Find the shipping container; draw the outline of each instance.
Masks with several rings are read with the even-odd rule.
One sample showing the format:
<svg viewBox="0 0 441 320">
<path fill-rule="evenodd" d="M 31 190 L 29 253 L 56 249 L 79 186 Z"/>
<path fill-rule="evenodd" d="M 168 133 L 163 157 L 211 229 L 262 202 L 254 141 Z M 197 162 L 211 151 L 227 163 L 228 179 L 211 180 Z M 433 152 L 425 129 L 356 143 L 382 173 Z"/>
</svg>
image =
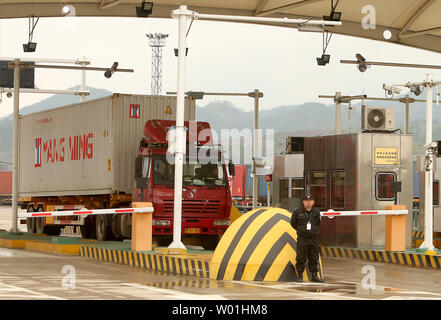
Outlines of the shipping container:
<svg viewBox="0 0 441 320">
<path fill-rule="evenodd" d="M 245 165 L 235 165 L 235 175 L 233 176 L 232 183 L 232 197 L 235 198 L 240 199 L 244 199 L 246 195 L 246 175 L 247 171 Z"/>
<path fill-rule="evenodd" d="M 134 165 L 139 149 L 140 140 L 144 137 L 144 127 L 147 120 L 154 119 L 176 120 L 176 96 L 159 96 L 115 94 L 110 96 L 23 116 L 20 121 L 19 174 L 19 196 L 24 197 L 47 196 L 107 194 L 132 194 L 134 179 Z M 186 98 L 184 120 L 195 120 L 195 103 L 193 98 Z"/>
<path fill-rule="evenodd" d="M 12 193 L 12 172 L 0 172 L 0 196 L 10 196 Z"/>
</svg>

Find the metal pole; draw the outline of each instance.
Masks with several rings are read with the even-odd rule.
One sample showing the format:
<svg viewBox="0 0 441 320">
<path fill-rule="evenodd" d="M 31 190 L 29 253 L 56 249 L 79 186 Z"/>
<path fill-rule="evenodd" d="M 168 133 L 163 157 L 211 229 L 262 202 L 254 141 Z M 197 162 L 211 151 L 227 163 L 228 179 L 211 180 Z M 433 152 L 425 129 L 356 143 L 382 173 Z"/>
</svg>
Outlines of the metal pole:
<svg viewBox="0 0 441 320">
<path fill-rule="evenodd" d="M 19 231 L 17 226 L 18 206 L 18 169 L 19 165 L 18 160 L 18 139 L 19 129 L 18 125 L 19 115 L 19 105 L 20 71 L 20 59 L 14 59 L 14 101 L 13 124 L 13 181 L 12 204 L 12 227 L 10 231 L 16 233 Z"/>
<path fill-rule="evenodd" d="M 341 102 L 340 100 L 341 92 L 336 92 L 335 99 L 336 106 L 335 109 L 335 132 L 336 134 L 340 134 L 341 132 Z"/>
<path fill-rule="evenodd" d="M 406 95 L 405 98 L 405 132 L 403 133 L 408 134 L 409 132 L 409 95 Z"/>
<path fill-rule="evenodd" d="M 267 184 L 267 207 L 270 207 L 271 206 L 270 195 L 271 186 L 271 182 L 268 181 Z"/>
<path fill-rule="evenodd" d="M 191 14 L 191 12 L 187 10 L 187 6 L 181 5 L 179 9 L 173 11 L 172 16 L 179 18 L 179 34 L 178 47 L 177 94 L 176 121 L 176 146 L 175 157 L 174 204 L 173 237 L 173 241 L 168 248 L 180 248 L 185 249 L 185 247 L 181 240 L 182 216 L 182 189 L 184 153 L 185 149 L 186 137 L 184 129 L 184 117 L 185 95 L 185 64 L 187 19 Z"/>
<path fill-rule="evenodd" d="M 256 175 L 257 168 L 255 159 L 257 158 L 258 139 L 258 130 L 259 126 L 258 122 L 259 104 L 259 90 L 255 88 L 254 93 L 254 122 L 253 145 L 253 193 L 252 206 L 254 210 L 257 206 L 258 192 L 259 183 L 257 173 Z"/>
<path fill-rule="evenodd" d="M 86 70 L 82 69 L 84 70 L 81 70 L 81 91 L 84 92 L 86 91 Z M 81 102 L 85 101 L 86 96 L 83 92 L 83 94 L 80 94 L 80 100 Z M 85 62 L 86 57 L 83 57 L 83 61 L 79 64 L 82 66 L 86 66 L 87 64 L 87 62 Z"/>
<path fill-rule="evenodd" d="M 420 248 L 427 248 L 428 251 L 433 251 L 433 154 L 430 150 L 426 148 L 425 153 L 428 160 L 428 166 L 425 172 L 425 206 L 424 210 L 425 216 L 424 241 Z M 432 144 L 432 108 L 433 90 L 430 82 L 426 86 L 426 145 Z M 425 81 L 429 82 L 432 81 L 432 78 L 430 74 L 428 74 Z"/>
</svg>

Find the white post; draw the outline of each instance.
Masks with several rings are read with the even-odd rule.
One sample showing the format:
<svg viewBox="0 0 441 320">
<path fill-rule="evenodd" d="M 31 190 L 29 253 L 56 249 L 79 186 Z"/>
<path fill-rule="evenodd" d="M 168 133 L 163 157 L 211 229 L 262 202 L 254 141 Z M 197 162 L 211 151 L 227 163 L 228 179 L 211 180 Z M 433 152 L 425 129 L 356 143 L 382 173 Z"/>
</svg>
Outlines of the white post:
<svg viewBox="0 0 441 320">
<path fill-rule="evenodd" d="M 427 248 L 428 251 L 433 251 L 434 247 L 433 246 L 433 159 L 434 161 L 433 153 L 426 148 L 425 154 L 429 161 L 428 167 L 425 172 L 425 202 L 424 211 L 425 217 L 424 240 L 423 245 L 422 243 L 421 248 Z M 432 85 L 429 83 L 426 86 L 426 145 L 432 144 L 432 108 L 433 90 Z M 430 74 L 428 74 L 426 80 L 428 82 L 432 81 L 432 78 Z"/>
<path fill-rule="evenodd" d="M 81 91 L 84 92 L 86 91 L 86 70 L 81 70 Z M 86 57 L 83 56 L 83 61 L 79 64 L 82 66 L 86 66 L 88 63 L 84 60 L 86 60 Z M 80 95 L 80 100 L 81 102 L 85 101 L 85 99 L 86 95 L 83 93 L 81 94 Z"/>
<path fill-rule="evenodd" d="M 409 97 L 407 94 L 405 97 L 405 132 L 403 133 L 408 134 L 409 132 Z"/>
<path fill-rule="evenodd" d="M 336 92 L 335 99 L 336 106 L 335 107 L 335 132 L 336 134 L 340 134 L 341 132 L 341 103 L 340 99 L 341 95 L 341 92 Z"/>
<path fill-rule="evenodd" d="M 19 105 L 20 71 L 20 59 L 14 59 L 14 101 L 13 124 L 13 179 L 12 202 L 12 227 L 10 231 L 16 233 L 19 231 L 17 226 L 18 204 L 18 169 L 19 165 L 18 160 L 18 139 L 19 129 L 18 125 L 19 115 Z"/>
<path fill-rule="evenodd" d="M 173 241 L 169 246 L 169 248 L 180 248 L 185 249 L 185 247 L 181 240 L 182 216 L 182 189 L 184 154 L 185 150 L 186 138 L 184 127 L 185 86 L 185 67 L 187 18 L 192 15 L 192 12 L 187 10 L 186 5 L 181 5 L 179 9 L 173 11 L 172 18 L 179 18 L 179 35 L 178 46 L 177 97 L 176 120 L 175 168 L 174 193 L 174 209 L 173 232 Z"/>
<path fill-rule="evenodd" d="M 259 111 L 259 90 L 255 88 L 254 93 L 254 102 L 255 100 L 254 109 L 254 121 L 253 144 L 253 193 L 252 206 L 254 210 L 257 206 L 258 193 L 259 185 L 259 180 L 258 180 L 256 163 L 255 159 L 257 158 L 258 140 L 258 131 L 259 125 L 258 121 L 259 119 L 258 115 Z"/>
</svg>

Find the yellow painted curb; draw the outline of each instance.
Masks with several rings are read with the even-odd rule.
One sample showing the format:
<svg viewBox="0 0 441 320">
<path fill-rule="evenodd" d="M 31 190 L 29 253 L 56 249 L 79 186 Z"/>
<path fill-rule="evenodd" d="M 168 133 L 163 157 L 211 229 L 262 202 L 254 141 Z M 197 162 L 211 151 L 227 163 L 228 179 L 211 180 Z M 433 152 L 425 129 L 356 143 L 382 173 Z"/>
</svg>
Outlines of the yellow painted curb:
<svg viewBox="0 0 441 320">
<path fill-rule="evenodd" d="M 17 249 L 24 249 L 27 242 L 34 241 L 36 241 L 37 242 L 42 240 L 36 240 L 22 239 L 16 240 L 18 239 L 6 239 L 0 238 L 0 247 L 3 247 Z"/>
<path fill-rule="evenodd" d="M 81 245 L 77 244 L 58 244 L 32 241 L 28 241 L 25 245 L 25 250 L 32 251 L 41 252 L 50 254 L 65 255 L 79 255 L 79 249 Z"/>
<path fill-rule="evenodd" d="M 157 253 L 167 255 L 184 255 L 188 252 L 187 251 L 186 249 L 172 248 L 154 248 L 154 252 Z"/>
</svg>

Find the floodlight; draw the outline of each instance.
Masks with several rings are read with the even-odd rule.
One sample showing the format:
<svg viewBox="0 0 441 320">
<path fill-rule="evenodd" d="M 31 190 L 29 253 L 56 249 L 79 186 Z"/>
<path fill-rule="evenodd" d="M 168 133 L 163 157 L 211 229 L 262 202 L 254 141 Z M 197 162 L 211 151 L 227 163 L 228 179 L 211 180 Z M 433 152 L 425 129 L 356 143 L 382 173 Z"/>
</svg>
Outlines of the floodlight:
<svg viewBox="0 0 441 320">
<path fill-rule="evenodd" d="M 323 20 L 328 21 L 340 21 L 341 19 L 342 12 L 331 11 L 330 15 L 328 16 L 323 16 Z"/>
<path fill-rule="evenodd" d="M 26 52 L 35 52 L 36 50 L 37 43 L 33 42 L 29 42 L 31 41 L 27 42 L 29 43 L 23 44 L 23 51 Z"/>
<path fill-rule="evenodd" d="M 143 0 L 141 6 L 142 7 L 136 7 L 136 11 L 137 17 L 148 17 L 152 12 L 153 6 L 153 2 L 145 2 L 145 0 Z"/>
<path fill-rule="evenodd" d="M 330 55 L 324 54 L 321 55 L 323 56 L 316 58 L 317 62 L 317 63 L 319 66 L 323 66 L 329 63 L 330 59 Z"/>
</svg>

